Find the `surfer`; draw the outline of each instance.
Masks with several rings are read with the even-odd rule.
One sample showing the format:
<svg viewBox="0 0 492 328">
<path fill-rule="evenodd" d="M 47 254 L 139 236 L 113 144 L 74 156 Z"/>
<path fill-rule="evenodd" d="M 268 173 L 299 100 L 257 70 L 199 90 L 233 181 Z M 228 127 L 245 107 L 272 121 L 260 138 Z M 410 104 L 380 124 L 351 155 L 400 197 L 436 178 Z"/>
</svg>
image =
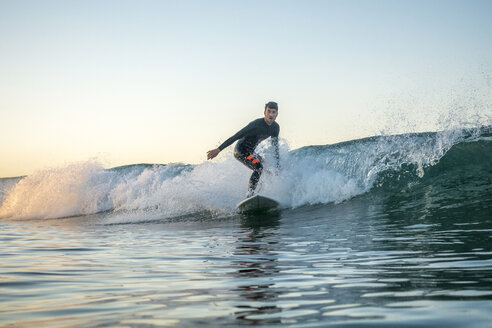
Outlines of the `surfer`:
<svg viewBox="0 0 492 328">
<path fill-rule="evenodd" d="M 272 137 L 275 150 L 276 166 L 278 171 L 280 167 L 280 163 L 278 141 L 278 137 L 280 128 L 278 123 L 275 122 L 278 114 L 278 104 L 275 102 L 269 102 L 265 105 L 264 116 L 251 122 L 246 126 L 228 139 L 217 148 L 207 152 L 207 159 L 209 160 L 214 158 L 224 149 L 229 146 L 237 140 L 239 140 L 235 146 L 234 157 L 253 171 L 249 181 L 248 192 L 247 197 L 251 197 L 254 193 L 263 170 L 262 158 L 254 153 L 255 149 L 259 143 L 269 137 Z"/>
</svg>

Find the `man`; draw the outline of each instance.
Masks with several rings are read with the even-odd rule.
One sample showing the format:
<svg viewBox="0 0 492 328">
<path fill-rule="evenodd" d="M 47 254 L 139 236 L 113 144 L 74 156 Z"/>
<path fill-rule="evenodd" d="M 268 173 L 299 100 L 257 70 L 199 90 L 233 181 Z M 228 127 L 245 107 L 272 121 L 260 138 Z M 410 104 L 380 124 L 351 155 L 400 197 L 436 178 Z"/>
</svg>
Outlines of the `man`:
<svg viewBox="0 0 492 328">
<path fill-rule="evenodd" d="M 228 139 L 217 148 L 207 152 L 207 159 L 209 160 L 214 158 L 224 149 L 229 146 L 237 140 L 239 140 L 235 146 L 234 155 L 237 159 L 249 168 L 253 170 L 249 183 L 247 198 L 252 196 L 255 190 L 263 170 L 262 158 L 253 152 L 259 143 L 269 137 L 272 137 L 275 149 L 275 155 L 278 169 L 280 165 L 279 160 L 279 150 L 278 146 L 279 124 L 275 122 L 278 114 L 278 104 L 275 102 L 268 102 L 265 106 L 264 117 L 253 121 L 234 135 Z"/>
</svg>

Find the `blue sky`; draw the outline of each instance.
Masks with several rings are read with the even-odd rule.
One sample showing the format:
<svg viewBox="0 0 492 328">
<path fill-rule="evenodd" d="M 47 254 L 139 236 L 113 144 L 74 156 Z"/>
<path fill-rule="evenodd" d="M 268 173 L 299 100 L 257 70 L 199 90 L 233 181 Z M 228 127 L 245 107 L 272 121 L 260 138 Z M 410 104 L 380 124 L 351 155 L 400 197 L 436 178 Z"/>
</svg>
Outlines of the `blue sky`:
<svg viewBox="0 0 492 328">
<path fill-rule="evenodd" d="M 280 106 L 278 121 L 281 126 L 281 136 L 294 148 L 314 144 L 328 144 L 386 132 L 398 133 L 441 129 L 443 115 L 453 116 L 457 108 L 467 108 L 456 116 L 491 115 L 492 1 L 186 1 L 26 1 L 0 0 L 0 177 L 29 174 L 38 169 L 97 158 L 107 166 L 136 163 L 203 162 L 206 151 L 215 147 L 251 120 L 261 117 L 264 103 L 274 99 Z"/>
</svg>

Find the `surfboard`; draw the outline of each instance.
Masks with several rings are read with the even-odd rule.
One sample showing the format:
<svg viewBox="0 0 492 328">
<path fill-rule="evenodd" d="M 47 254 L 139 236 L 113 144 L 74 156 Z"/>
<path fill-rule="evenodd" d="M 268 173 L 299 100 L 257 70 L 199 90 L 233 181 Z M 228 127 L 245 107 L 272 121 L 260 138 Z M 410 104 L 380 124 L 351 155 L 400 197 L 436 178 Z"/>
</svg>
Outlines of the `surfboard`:
<svg viewBox="0 0 492 328">
<path fill-rule="evenodd" d="M 239 213 L 258 212 L 266 211 L 276 209 L 279 205 L 279 203 L 273 199 L 260 195 L 256 195 L 251 197 L 244 200 L 237 205 L 237 210 Z"/>
</svg>

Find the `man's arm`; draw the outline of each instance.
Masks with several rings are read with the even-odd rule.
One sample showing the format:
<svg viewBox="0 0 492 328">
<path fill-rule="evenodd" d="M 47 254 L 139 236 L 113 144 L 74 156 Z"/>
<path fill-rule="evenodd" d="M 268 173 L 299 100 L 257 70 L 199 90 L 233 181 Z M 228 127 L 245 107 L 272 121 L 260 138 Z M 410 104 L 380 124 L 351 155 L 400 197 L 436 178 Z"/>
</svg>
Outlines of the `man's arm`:
<svg viewBox="0 0 492 328">
<path fill-rule="evenodd" d="M 272 140 L 275 150 L 274 149 L 275 153 L 276 165 L 277 170 L 280 170 L 280 157 L 279 150 L 278 137 L 273 137 Z"/>
<path fill-rule="evenodd" d="M 250 130 L 254 128 L 252 122 L 232 136 L 224 142 L 217 148 L 209 151 L 207 153 L 207 159 L 209 160 L 215 158 L 221 151 L 229 146 L 237 140 L 247 135 L 247 134 Z"/>
<path fill-rule="evenodd" d="M 245 127 L 232 136 L 221 144 L 218 148 L 221 151 L 229 146 L 237 140 L 238 140 L 243 137 L 253 128 L 252 123 L 250 123 Z"/>
<path fill-rule="evenodd" d="M 273 140 L 275 151 L 276 165 L 277 171 L 280 171 L 280 156 L 279 147 L 278 138 L 280 131 L 280 127 L 277 123 L 277 130 L 273 138 L 272 138 Z"/>
</svg>

